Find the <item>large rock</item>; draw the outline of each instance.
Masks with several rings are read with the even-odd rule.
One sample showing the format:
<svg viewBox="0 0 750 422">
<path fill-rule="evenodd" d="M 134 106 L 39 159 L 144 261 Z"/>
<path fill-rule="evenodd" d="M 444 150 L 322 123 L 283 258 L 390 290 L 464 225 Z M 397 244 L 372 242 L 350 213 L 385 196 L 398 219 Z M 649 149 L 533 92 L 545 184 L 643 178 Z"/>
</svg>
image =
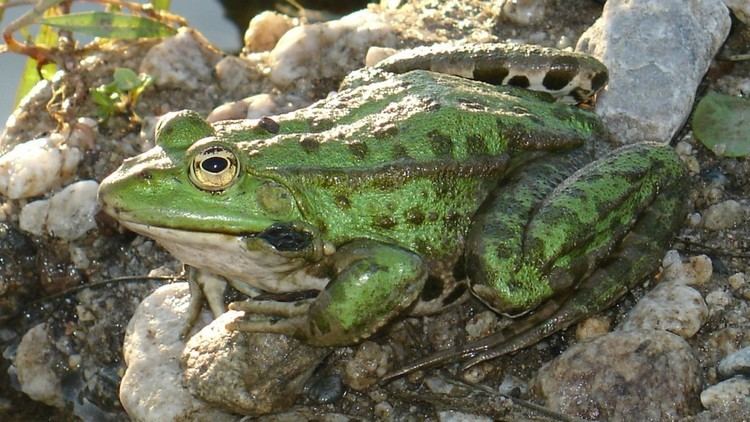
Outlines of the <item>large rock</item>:
<svg viewBox="0 0 750 422">
<path fill-rule="evenodd" d="M 610 82 L 599 97 L 596 111 L 620 141 L 630 143 L 648 140 L 668 142 L 689 116 L 696 90 L 713 57 L 727 36 L 731 23 L 728 11 L 722 0 L 611 0 L 606 2 L 602 16 L 580 38 L 576 49 L 596 56 L 606 64 L 610 72 Z"/>
<path fill-rule="evenodd" d="M 700 366 L 689 345 L 679 336 L 660 330 L 635 330 L 631 331 L 618 331 L 572 346 L 560 356 L 542 367 L 533 381 L 532 388 L 535 394 L 544 400 L 548 408 L 567 415 L 588 419 L 615 421 L 643 421 L 676 420 L 693 413 L 697 408 L 701 383 Z"/>
<path fill-rule="evenodd" d="M 280 334 L 228 331 L 225 327 L 227 323 L 242 316 L 242 312 L 228 311 L 191 338 L 188 342 L 182 356 L 187 388 L 197 397 L 217 407 L 231 412 L 256 416 L 285 410 L 293 405 L 316 367 L 329 352 L 329 348 L 312 347 L 292 338 Z"/>
</svg>

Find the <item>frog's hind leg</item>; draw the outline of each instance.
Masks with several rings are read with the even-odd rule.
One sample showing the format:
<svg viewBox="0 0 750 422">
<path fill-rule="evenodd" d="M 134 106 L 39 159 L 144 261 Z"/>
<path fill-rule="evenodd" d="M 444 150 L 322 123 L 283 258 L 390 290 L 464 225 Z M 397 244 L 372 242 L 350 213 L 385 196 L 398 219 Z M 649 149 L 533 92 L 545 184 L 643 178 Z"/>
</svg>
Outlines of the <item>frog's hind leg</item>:
<svg viewBox="0 0 750 422">
<path fill-rule="evenodd" d="M 515 310 L 517 305 L 530 305 L 533 309 L 496 334 L 466 345 L 460 349 L 443 351 L 411 364 L 385 378 L 390 379 L 417 369 L 471 357 L 464 368 L 526 347 L 553 333 L 566 328 L 585 317 L 608 307 L 632 287 L 653 272 L 661 258 L 669 241 L 684 219 L 686 178 L 684 168 L 669 146 L 645 144 L 625 147 L 602 159 L 583 168 L 550 193 L 551 189 L 537 179 L 522 175 L 494 198 L 477 219 L 479 224 L 473 228 L 467 251 L 469 273 L 476 294 L 496 310 Z M 632 187 L 622 186 L 622 195 L 611 196 L 612 192 L 597 207 L 596 223 L 579 222 L 580 232 L 564 232 L 562 246 L 554 250 L 560 234 L 549 229 L 550 242 L 541 242 L 528 238 L 538 221 L 556 217 L 552 221 L 565 226 L 569 219 L 580 220 L 581 214 L 561 212 L 560 208 L 571 207 L 570 192 L 585 192 L 598 203 L 597 194 L 590 189 L 604 178 L 624 177 Z M 622 217 L 616 214 L 622 207 L 631 210 Z M 526 191 L 540 187 L 547 191 L 531 194 Z M 507 277 L 504 284 L 490 277 Z M 502 203 L 519 197 L 521 203 Z M 609 233 L 604 241 L 596 232 Z M 543 250 L 555 252 L 545 258 Z"/>
</svg>

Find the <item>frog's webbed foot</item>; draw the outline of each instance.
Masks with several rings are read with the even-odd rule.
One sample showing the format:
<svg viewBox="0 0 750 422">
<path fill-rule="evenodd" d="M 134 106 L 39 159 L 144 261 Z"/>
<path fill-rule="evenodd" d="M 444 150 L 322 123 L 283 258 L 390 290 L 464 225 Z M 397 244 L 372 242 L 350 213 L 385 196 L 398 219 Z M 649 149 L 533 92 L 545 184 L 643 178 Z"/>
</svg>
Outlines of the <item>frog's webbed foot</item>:
<svg viewBox="0 0 750 422">
<path fill-rule="evenodd" d="M 231 302 L 228 309 L 245 312 L 245 316 L 226 325 L 226 329 L 247 332 L 262 332 L 282 334 L 298 338 L 306 338 L 310 335 L 305 328 L 307 320 L 307 315 L 312 300 L 303 300 L 292 302 L 262 301 L 252 300 Z"/>
<path fill-rule="evenodd" d="M 555 214 L 557 223 L 580 229 L 566 233 L 569 243 L 564 244 L 559 255 L 554 256 L 541 267 L 550 271 L 547 277 L 552 295 L 525 315 L 498 333 L 454 350 L 443 351 L 413 363 L 385 377 L 390 379 L 418 369 L 468 358 L 463 368 L 527 347 L 550 335 L 610 306 L 631 288 L 652 273 L 657 266 L 671 238 L 685 218 L 684 169 L 668 146 L 634 145 L 617 151 L 611 155 L 588 166 L 566 181 L 563 186 L 579 192 L 591 192 L 587 183 L 620 184 L 621 180 L 600 180 L 607 177 L 627 177 L 622 197 L 609 198 L 609 208 L 592 207 L 603 212 L 591 225 L 571 224 L 568 218 L 580 219 L 580 214 L 559 212 Z M 477 237 L 473 232 L 467 254 L 474 257 L 472 283 L 483 277 L 482 271 L 497 263 L 515 262 L 518 268 L 527 268 L 533 261 L 526 256 L 539 258 L 542 254 L 537 250 L 514 254 L 508 252 L 514 244 L 527 248 L 541 245 L 549 249 L 549 243 L 526 239 L 492 236 Z M 504 219 L 514 224 L 520 215 L 506 213 L 480 216 L 480 226 L 472 229 L 484 234 L 490 229 L 502 231 Z M 519 186 L 512 186 L 511 197 L 522 198 L 514 206 L 527 198 L 517 192 L 539 183 L 522 178 Z M 515 300 L 513 296 L 497 298 L 480 297 L 495 309 Z M 549 197 L 537 202 L 545 206 L 555 205 L 556 195 L 566 195 L 566 189 L 555 189 Z M 619 208 L 610 204 L 621 205 L 629 200 L 634 211 L 621 216 L 616 214 Z M 526 201 L 529 207 L 524 211 L 534 219 L 545 212 L 534 209 L 534 201 Z M 504 192 L 498 195 L 493 205 L 499 206 L 506 200 Z M 493 284 L 484 284 L 479 293 L 484 296 Z M 620 170 L 615 174 L 600 174 L 611 169 Z M 510 285 L 517 289 L 525 280 Z M 560 261 L 572 264 L 566 268 Z M 507 211 L 509 207 L 503 204 L 502 210 Z M 645 162 L 637 158 L 648 157 Z M 607 234 L 603 237 L 597 236 L 603 232 Z M 526 228 L 538 222 L 532 221 Z M 531 297 L 527 294 L 520 299 Z"/>
<path fill-rule="evenodd" d="M 185 325 L 181 331 L 180 337 L 185 340 L 194 326 L 200 315 L 204 302 L 208 302 L 210 308 L 215 318 L 222 314 L 225 310 L 224 303 L 224 293 L 227 283 L 223 278 L 197 269 L 186 265 L 185 270 L 190 289 L 190 300 L 188 307 Z"/>
</svg>

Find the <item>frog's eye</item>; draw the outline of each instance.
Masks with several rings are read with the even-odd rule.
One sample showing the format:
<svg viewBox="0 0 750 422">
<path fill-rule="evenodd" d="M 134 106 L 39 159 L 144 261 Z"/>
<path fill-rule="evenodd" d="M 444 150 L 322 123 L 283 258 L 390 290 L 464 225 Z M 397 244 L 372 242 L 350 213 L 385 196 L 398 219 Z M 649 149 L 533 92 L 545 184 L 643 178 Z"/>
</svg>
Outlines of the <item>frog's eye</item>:
<svg viewBox="0 0 750 422">
<path fill-rule="evenodd" d="M 190 169 L 190 179 L 200 189 L 211 191 L 217 191 L 225 189 L 235 180 L 239 172 L 239 168 L 236 155 L 232 151 L 220 146 L 212 146 L 197 154 L 193 159 Z"/>
<path fill-rule="evenodd" d="M 294 208 L 294 199 L 291 193 L 283 186 L 275 182 L 267 181 L 260 186 L 257 191 L 257 199 L 261 207 L 271 214 L 276 215 L 286 215 L 292 212 Z"/>
</svg>

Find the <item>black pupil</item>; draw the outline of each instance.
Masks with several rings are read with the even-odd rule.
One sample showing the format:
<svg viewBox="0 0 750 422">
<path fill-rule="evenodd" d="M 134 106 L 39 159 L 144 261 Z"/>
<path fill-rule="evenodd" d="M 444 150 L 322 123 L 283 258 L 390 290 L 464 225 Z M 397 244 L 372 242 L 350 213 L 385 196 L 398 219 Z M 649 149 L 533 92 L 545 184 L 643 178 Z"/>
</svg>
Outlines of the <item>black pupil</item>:
<svg viewBox="0 0 750 422">
<path fill-rule="evenodd" d="M 201 162 L 201 168 L 208 172 L 215 173 L 220 173 L 228 167 L 228 160 L 224 158 L 220 157 L 211 157 Z"/>
</svg>

